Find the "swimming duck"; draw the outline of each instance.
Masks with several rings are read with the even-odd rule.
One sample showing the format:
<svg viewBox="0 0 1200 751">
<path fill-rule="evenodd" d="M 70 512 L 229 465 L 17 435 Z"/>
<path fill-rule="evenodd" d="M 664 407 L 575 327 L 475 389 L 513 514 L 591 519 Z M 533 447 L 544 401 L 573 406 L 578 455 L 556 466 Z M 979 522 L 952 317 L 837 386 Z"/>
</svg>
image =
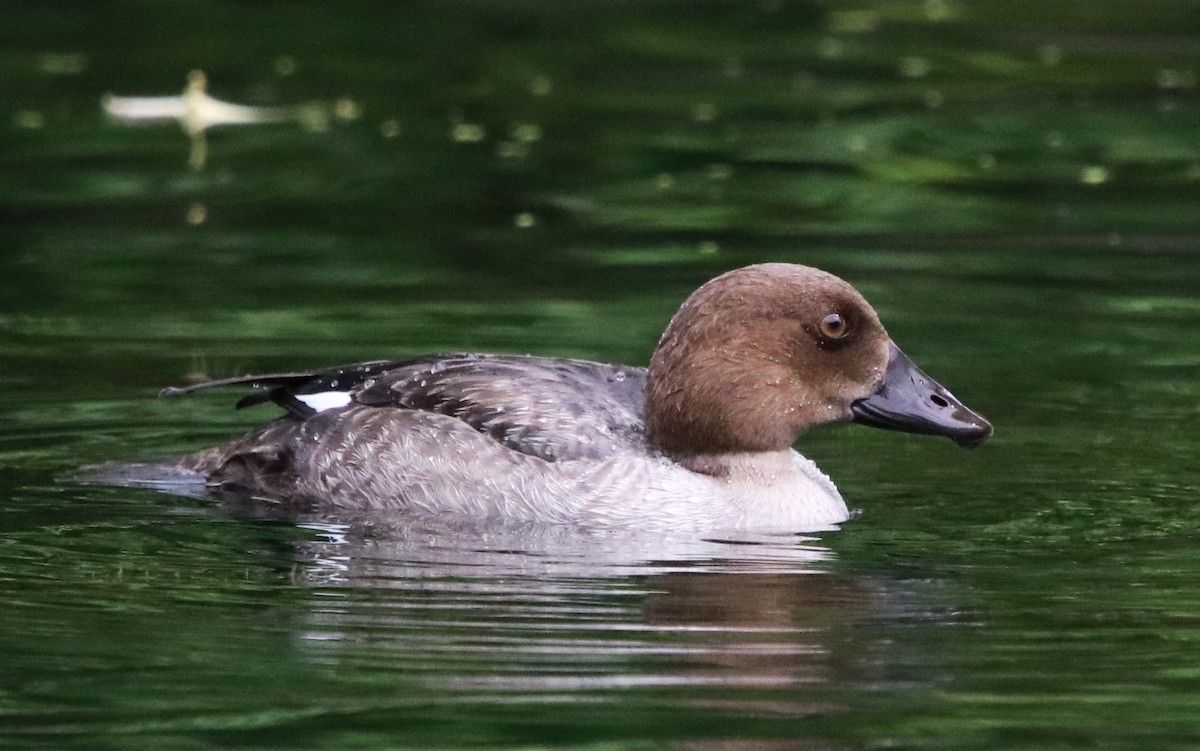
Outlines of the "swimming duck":
<svg viewBox="0 0 1200 751">
<path fill-rule="evenodd" d="M 174 469 L 200 477 L 209 487 L 237 489 L 274 502 L 362 512 L 466 515 L 473 518 L 651 529 L 817 531 L 848 520 L 848 509 L 832 481 L 791 446 L 811 426 L 850 420 L 881 428 L 945 436 L 966 447 L 982 442 L 993 432 L 989 422 L 919 370 L 890 339 L 871 306 L 850 284 L 828 273 L 800 265 L 769 263 L 736 269 L 708 281 L 685 300 L 664 331 L 647 368 L 535 356 L 455 354 L 373 362 L 313 371 L 237 377 L 164 390 L 168 396 L 235 384 L 257 388 L 238 402 L 238 408 L 270 402 L 285 410 L 284 416 L 226 445 L 174 460 Z"/>
</svg>

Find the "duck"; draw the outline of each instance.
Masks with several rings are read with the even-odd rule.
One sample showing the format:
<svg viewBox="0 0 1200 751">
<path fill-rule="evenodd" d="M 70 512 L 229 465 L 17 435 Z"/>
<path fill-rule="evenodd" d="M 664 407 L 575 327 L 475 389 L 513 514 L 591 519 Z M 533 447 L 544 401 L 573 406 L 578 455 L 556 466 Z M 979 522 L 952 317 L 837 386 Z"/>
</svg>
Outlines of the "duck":
<svg viewBox="0 0 1200 751">
<path fill-rule="evenodd" d="M 171 473 L 194 478 L 210 490 L 245 493 L 262 503 L 346 513 L 454 517 L 473 520 L 647 530 L 812 532 L 833 529 L 851 517 L 835 484 L 792 445 L 812 427 L 850 421 L 884 429 L 947 437 L 962 447 L 976 446 L 992 435 L 992 424 L 919 369 L 892 341 L 872 307 L 853 286 L 830 273 L 798 264 L 764 263 L 734 269 L 709 280 L 687 297 L 667 325 L 646 367 L 530 355 L 458 353 L 369 362 L 308 371 L 239 376 L 165 389 L 162 394 L 175 397 L 215 388 L 251 388 L 235 406 L 276 405 L 280 417 L 226 444 L 169 460 Z"/>
</svg>

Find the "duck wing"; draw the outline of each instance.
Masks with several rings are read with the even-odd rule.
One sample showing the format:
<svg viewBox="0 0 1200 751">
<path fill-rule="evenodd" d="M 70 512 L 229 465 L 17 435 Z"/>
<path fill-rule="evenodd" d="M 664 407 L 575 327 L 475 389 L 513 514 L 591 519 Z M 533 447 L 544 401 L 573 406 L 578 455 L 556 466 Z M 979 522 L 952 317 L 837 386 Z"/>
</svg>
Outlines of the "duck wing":
<svg viewBox="0 0 1200 751">
<path fill-rule="evenodd" d="M 234 407 L 239 409 L 272 402 L 283 408 L 292 417 L 303 420 L 321 411 L 339 406 L 347 406 L 352 402 L 354 393 L 373 376 L 394 367 L 400 367 L 411 361 L 376 361 L 336 367 L 316 371 L 245 375 L 201 382 L 184 386 L 173 386 L 162 389 L 159 396 L 174 397 L 226 386 L 252 386 L 258 390 L 240 399 Z"/>
<path fill-rule="evenodd" d="M 371 362 L 316 371 L 236 377 L 164 390 L 163 395 L 178 395 L 221 386 L 250 385 L 261 389 L 239 400 L 238 409 L 270 401 L 282 407 L 292 419 L 303 420 L 319 412 L 353 406 L 424 411 L 454 417 L 511 449 L 552 461 L 606 457 L 620 450 L 644 450 L 643 396 L 646 369 L 578 360 L 525 356 L 450 354 L 404 360 Z"/>
</svg>

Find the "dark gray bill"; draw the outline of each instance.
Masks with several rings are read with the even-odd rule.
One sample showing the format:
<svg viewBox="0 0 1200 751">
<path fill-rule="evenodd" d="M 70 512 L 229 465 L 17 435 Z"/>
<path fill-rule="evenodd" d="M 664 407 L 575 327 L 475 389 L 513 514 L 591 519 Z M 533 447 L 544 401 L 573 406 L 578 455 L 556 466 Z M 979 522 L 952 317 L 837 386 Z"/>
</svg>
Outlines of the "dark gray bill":
<svg viewBox="0 0 1200 751">
<path fill-rule="evenodd" d="M 971 447 L 981 443 L 992 434 L 993 427 L 986 419 L 963 404 L 939 383 L 922 372 L 900 349 L 892 343 L 886 373 L 876 391 L 869 396 L 854 402 L 851 406 L 854 421 L 879 428 L 915 433 L 946 436 L 961 446 Z"/>
</svg>

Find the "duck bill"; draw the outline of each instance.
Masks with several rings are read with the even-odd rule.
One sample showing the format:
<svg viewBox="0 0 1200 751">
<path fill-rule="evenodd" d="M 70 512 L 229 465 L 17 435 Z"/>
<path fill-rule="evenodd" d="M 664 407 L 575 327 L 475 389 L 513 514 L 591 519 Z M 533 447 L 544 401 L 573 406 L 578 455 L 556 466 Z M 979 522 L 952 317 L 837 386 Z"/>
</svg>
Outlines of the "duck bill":
<svg viewBox="0 0 1200 751">
<path fill-rule="evenodd" d="M 969 447 L 980 444 L 991 435 L 993 429 L 989 421 L 962 403 L 940 384 L 922 372 L 895 344 L 891 344 L 888 364 L 883 378 L 875 391 L 870 395 L 851 404 L 851 411 L 855 422 L 885 429 L 914 433 L 947 436 L 958 445 Z"/>
</svg>

